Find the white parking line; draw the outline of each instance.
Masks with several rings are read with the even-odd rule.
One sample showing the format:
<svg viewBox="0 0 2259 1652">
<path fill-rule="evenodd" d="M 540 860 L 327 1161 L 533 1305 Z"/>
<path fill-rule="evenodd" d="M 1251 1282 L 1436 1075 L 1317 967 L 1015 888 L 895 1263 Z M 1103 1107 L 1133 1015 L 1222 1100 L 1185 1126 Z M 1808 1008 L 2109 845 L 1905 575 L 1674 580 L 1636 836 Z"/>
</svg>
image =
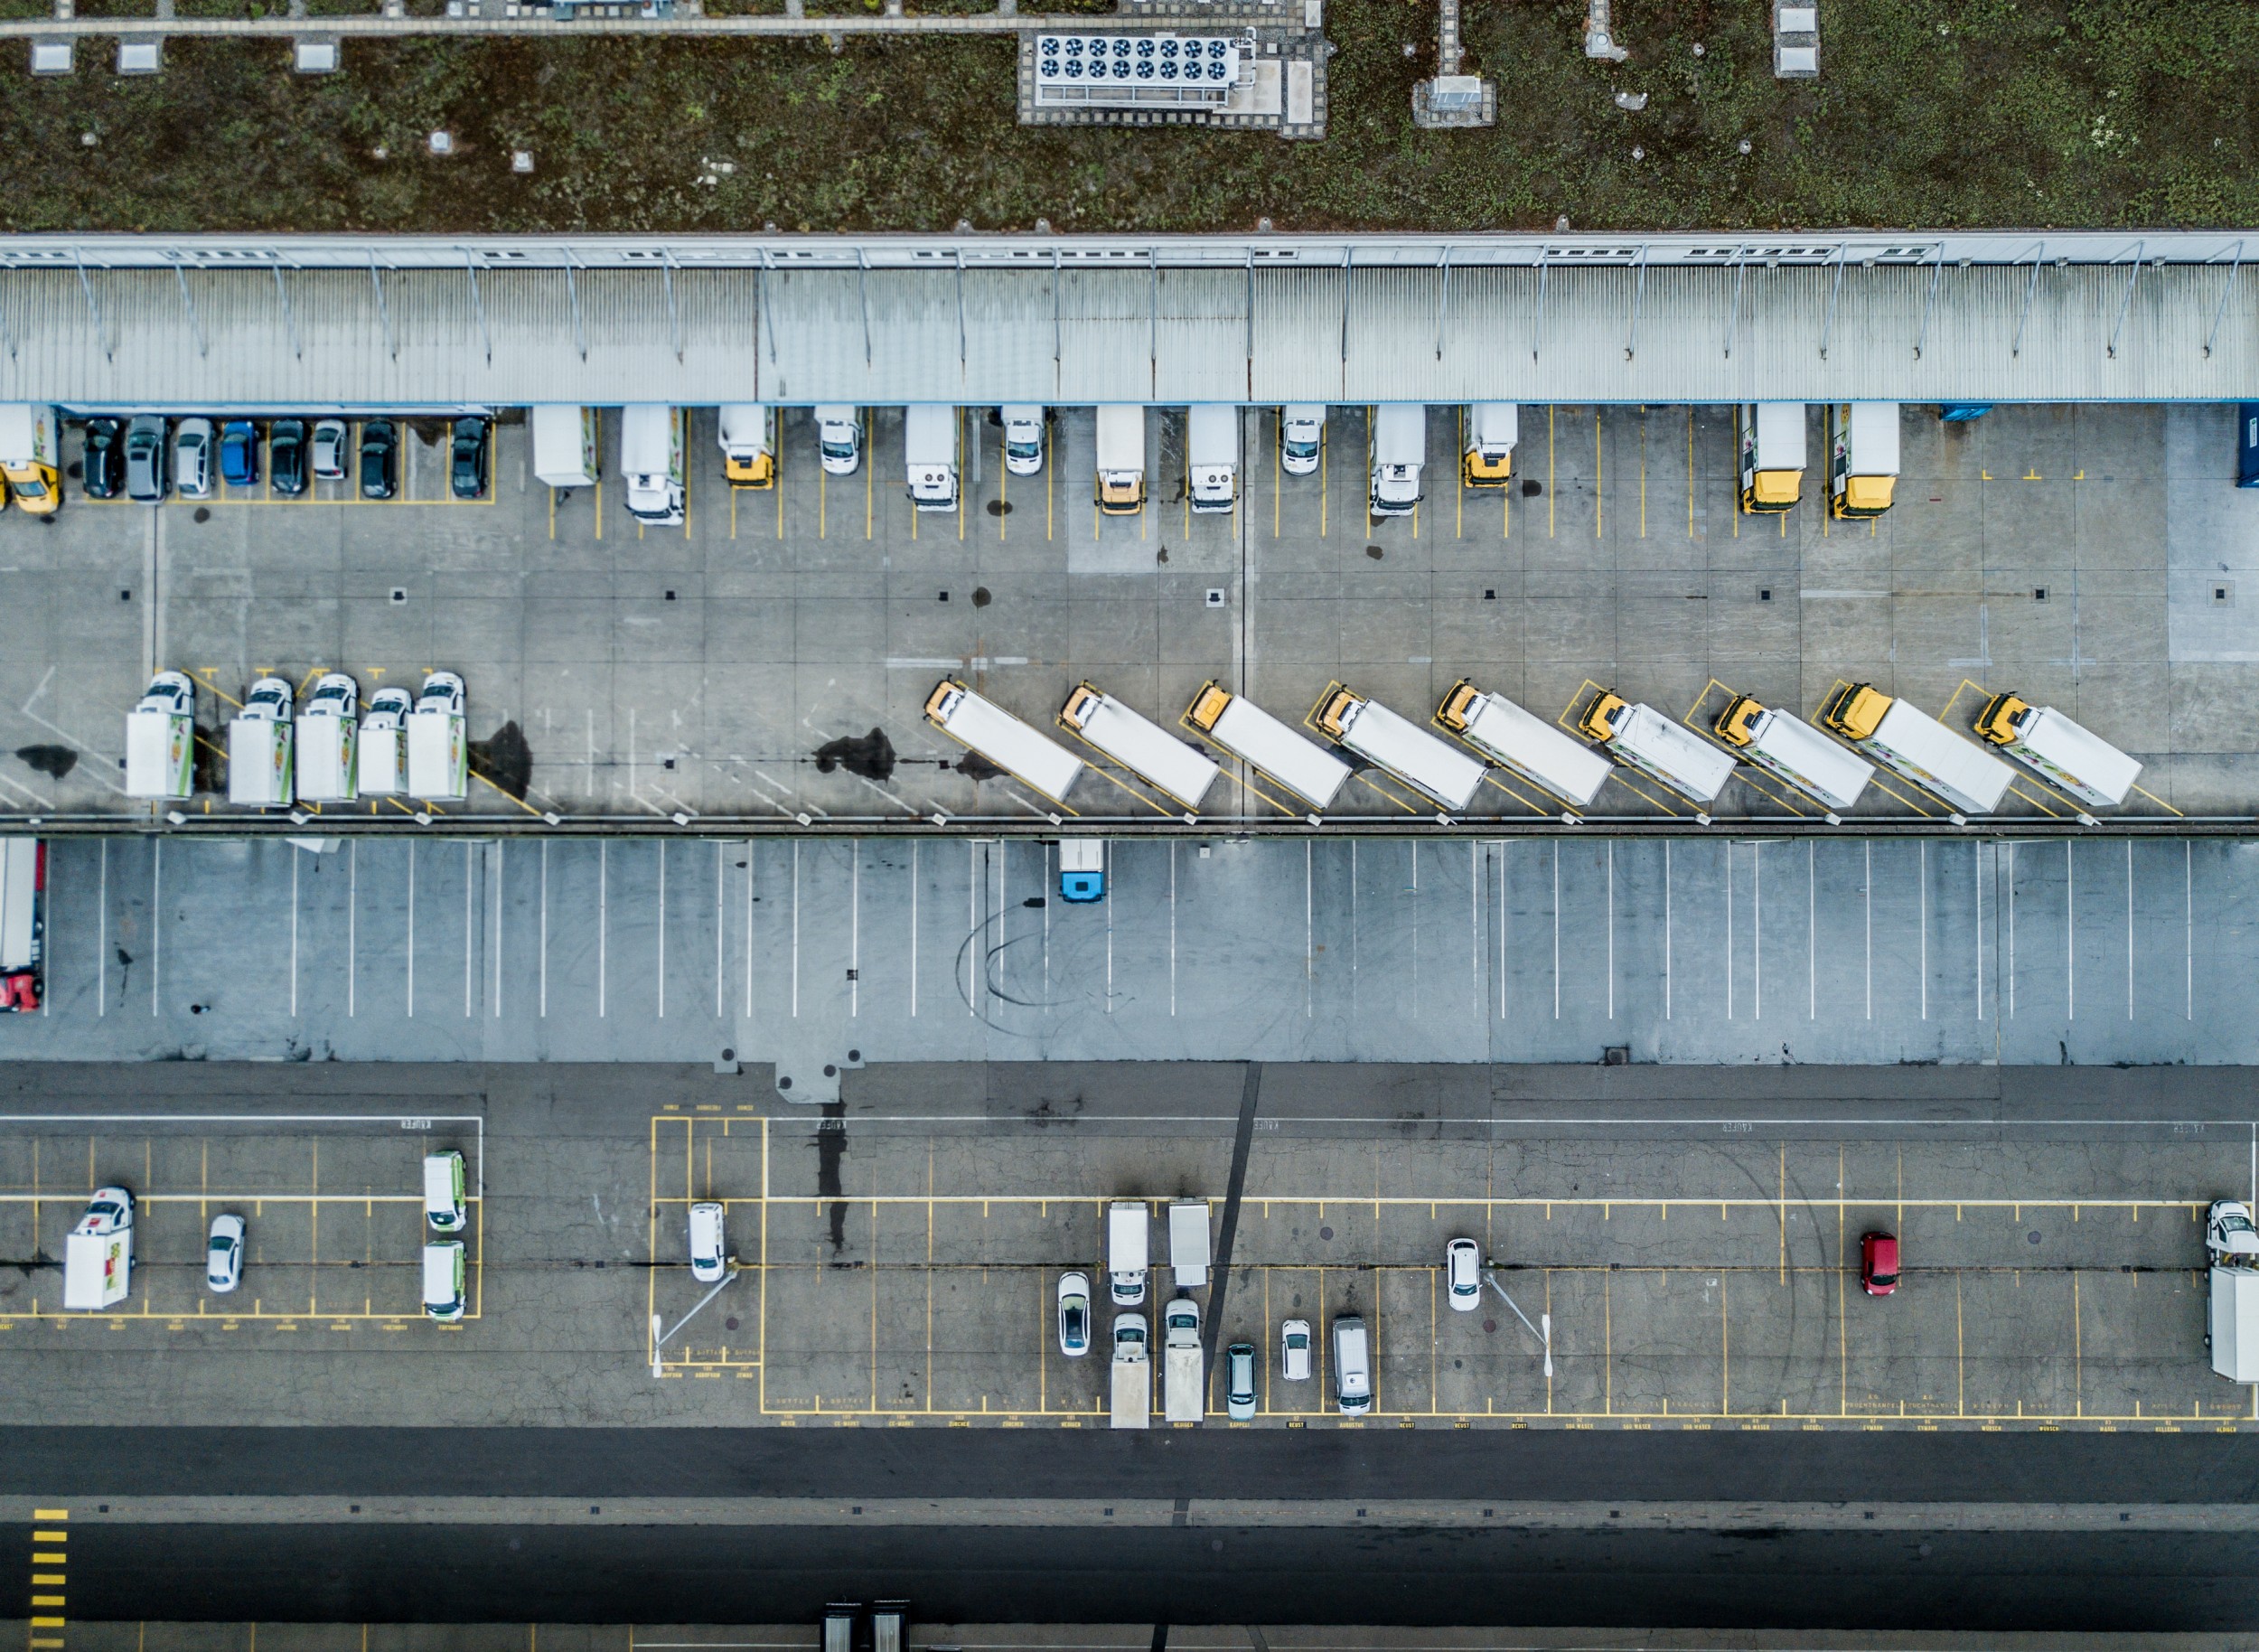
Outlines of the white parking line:
<svg viewBox="0 0 2259 1652">
<path fill-rule="evenodd" d="M 506 840 L 498 839 L 493 844 L 493 919 L 491 933 L 491 943 L 493 956 L 494 1016 L 498 1020 L 503 1013 L 502 962 L 504 953 L 503 938 L 503 895 L 505 885 L 505 867 Z"/>
<path fill-rule="evenodd" d="M 850 1018 L 859 1018 L 859 887 L 860 850 L 859 840 L 850 840 L 850 960 L 848 971 L 848 982 L 850 990 Z"/>
<path fill-rule="evenodd" d="M 2074 841 L 2067 838 L 2065 841 L 2066 856 L 2066 914 L 2067 1020 L 2076 1020 L 2075 940 L 2075 847 Z"/>
<path fill-rule="evenodd" d="M 2008 987 L 2008 1017 L 2012 1019 L 2016 1012 L 2016 985 L 2017 965 L 2016 939 L 2016 843 L 2011 840 L 2008 845 L 2008 868 L 2006 884 L 2008 894 L 2008 954 L 2006 977 Z"/>
<path fill-rule="evenodd" d="M 475 996 L 475 972 L 473 960 L 474 915 L 475 911 L 473 887 L 473 845 L 468 839 L 464 842 L 464 1012 L 466 1019 L 473 1018 Z"/>
<path fill-rule="evenodd" d="M 1807 839 L 1807 904 L 1808 907 L 1807 950 L 1808 1020 L 1816 1020 L 1816 842 Z"/>
<path fill-rule="evenodd" d="M 1173 838 L 1168 843 L 1169 856 L 1169 1015 L 1176 1016 L 1177 950 L 1177 867 L 1176 842 Z M 1414 977 L 1415 1013 L 1417 1002 L 1417 930 L 1415 926 Z M 1414 878 L 1415 912 L 1417 887 L 1417 844 L 1415 840 Z"/>
<path fill-rule="evenodd" d="M 659 844 L 657 893 L 658 915 L 658 963 L 657 1017 L 664 1019 L 666 1012 L 666 842 L 662 839 Z"/>
<path fill-rule="evenodd" d="M 1926 1021 L 1927 1018 L 1927 937 L 1926 916 L 1926 839 L 1917 843 L 1917 895 L 1919 931 L 1920 994 L 1920 1018 Z"/>
<path fill-rule="evenodd" d="M 1725 952 L 1727 971 L 1727 1018 L 1730 1021 L 1735 1016 L 1735 969 L 1732 888 L 1732 845 L 1729 839 L 1723 844 L 1725 892 L 1724 902 L 1726 923 Z"/>
<path fill-rule="evenodd" d="M 1862 893 L 1864 932 L 1863 943 L 1865 987 L 1865 1018 L 1872 1020 L 1872 963 L 1871 840 L 1863 844 L 1864 854 L 1862 881 Z"/>
<path fill-rule="evenodd" d="M 2192 841 L 2184 839 L 2184 896 L 2185 995 L 2184 1019 L 2193 1020 L 2193 902 Z"/>
<path fill-rule="evenodd" d="M 151 906 L 151 1002 L 153 1018 L 161 1015 L 162 913 L 162 866 L 163 840 L 160 837 L 155 843 L 153 856 L 153 878 Z"/>
<path fill-rule="evenodd" d="M 716 1000 L 715 1018 L 718 1023 L 724 1016 L 726 924 L 726 857 L 722 841 L 717 840 L 714 844 L 716 867 L 716 893 L 714 913 L 716 930 Z"/>
<path fill-rule="evenodd" d="M 547 1015 L 548 912 L 549 841 L 545 838 L 541 842 L 539 906 L 539 1017 L 545 1019 Z"/>
<path fill-rule="evenodd" d="M 1607 845 L 1607 919 L 1608 1018 L 1612 1021 L 1616 1015 L 1616 991 L 1613 898 L 1614 891 L 1614 840 L 1609 839 Z"/>
<path fill-rule="evenodd" d="M 1557 1021 L 1561 1016 L 1560 888 L 1560 862 L 1559 843 L 1556 839 L 1551 845 L 1552 907 L 1552 979 L 1553 1017 Z"/>
<path fill-rule="evenodd" d="M 289 1013 L 294 1019 L 298 1016 L 299 904 L 299 857 L 302 851 L 291 846 L 290 976 Z"/>
<path fill-rule="evenodd" d="M 914 838 L 912 842 L 910 927 L 910 972 L 909 1013 L 914 1019 L 918 1014 L 918 982 L 920 868 L 920 844 Z M 1046 907 L 1046 934 L 1048 922 Z"/>
<path fill-rule="evenodd" d="M 357 1015 L 357 927 L 358 886 L 357 856 L 358 841 L 356 838 L 349 840 L 348 982 L 348 1014 L 350 1018 Z"/>
<path fill-rule="evenodd" d="M 406 931 L 406 1011 L 408 1018 L 413 1018 L 415 1012 L 415 930 L 417 880 L 417 843 L 411 839 L 408 844 Z"/>
<path fill-rule="evenodd" d="M 608 840 L 599 840 L 599 978 L 598 1011 L 600 1019 L 607 1016 L 608 962 Z"/>
<path fill-rule="evenodd" d="M 791 919 L 791 1013 L 796 1019 L 799 1012 L 800 957 L 800 899 L 801 842 L 795 839 L 792 847 Z"/>
<path fill-rule="evenodd" d="M 98 1018 L 107 1015 L 107 980 L 109 943 L 107 915 L 108 852 L 108 841 L 105 837 L 100 845 L 98 888 L 98 916 L 97 954 L 98 1001 Z"/>
<path fill-rule="evenodd" d="M 2126 986 L 2127 1020 L 2134 1019 L 2134 937 L 2133 882 L 2132 840 L 2128 838 L 2125 847 L 2126 874 Z"/>
<path fill-rule="evenodd" d="M 1664 840 L 1665 885 L 1665 1021 L 1673 1018 L 1673 859 L 1671 840 Z"/>
</svg>

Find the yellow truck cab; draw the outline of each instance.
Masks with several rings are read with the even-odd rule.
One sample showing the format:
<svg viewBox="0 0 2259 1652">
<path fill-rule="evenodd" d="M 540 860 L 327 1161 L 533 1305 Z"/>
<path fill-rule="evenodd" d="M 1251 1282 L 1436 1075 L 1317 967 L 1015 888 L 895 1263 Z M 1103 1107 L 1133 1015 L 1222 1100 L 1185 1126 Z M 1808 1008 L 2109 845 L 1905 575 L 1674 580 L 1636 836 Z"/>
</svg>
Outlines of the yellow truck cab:
<svg viewBox="0 0 2259 1652">
<path fill-rule="evenodd" d="M 41 516 L 54 512 L 61 501 L 57 464 L 59 455 L 53 408 L 28 404 L 0 404 L 0 475 L 5 477 L 9 496 L 26 512 Z"/>
<path fill-rule="evenodd" d="M 1798 504 L 1806 462 L 1805 408 L 1803 403 L 1762 402 L 1738 404 L 1735 411 L 1739 460 L 1739 497 L 1742 511 L 1751 513 L 1781 513 Z"/>
<path fill-rule="evenodd" d="M 724 455 L 726 480 L 736 488 L 770 489 L 775 482 L 776 413 L 773 408 L 755 404 L 730 404 L 722 406 L 719 414 L 719 445 Z"/>
<path fill-rule="evenodd" d="M 1830 403 L 1827 418 L 1828 433 L 1830 509 L 1838 519 L 1873 518 L 1890 509 L 1900 466 L 1898 404 L 1877 402 Z"/>
<path fill-rule="evenodd" d="M 1484 403 L 1468 405 L 1465 415 L 1462 483 L 1467 488 L 1504 487 L 1511 479 L 1513 455 L 1518 437 L 1518 408 L 1517 404 Z"/>
</svg>

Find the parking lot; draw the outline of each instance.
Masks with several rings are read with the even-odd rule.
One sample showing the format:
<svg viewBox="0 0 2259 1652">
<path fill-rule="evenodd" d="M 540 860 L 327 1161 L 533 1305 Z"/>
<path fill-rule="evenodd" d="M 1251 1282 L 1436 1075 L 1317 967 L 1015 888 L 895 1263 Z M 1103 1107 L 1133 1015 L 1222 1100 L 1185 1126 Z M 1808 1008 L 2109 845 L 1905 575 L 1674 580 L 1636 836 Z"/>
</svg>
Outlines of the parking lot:
<svg viewBox="0 0 2259 1652">
<path fill-rule="evenodd" d="M 2249 1185 L 2251 1134 L 2241 1127 L 2173 1125 L 1845 1131 L 1816 1122 L 1766 1140 L 1729 1122 L 1656 1138 L 1344 1141 L 1288 1123 L 1257 1143 L 1215 1344 L 1246 1339 L 1259 1349 L 1261 1421 L 1337 1422 L 1324 1355 L 1333 1317 L 1361 1314 L 1375 1338 L 1377 1424 L 1565 1422 L 1694 1427 L 1897 1423 L 2212 1426 L 2256 1414 L 2249 1394 L 2213 1377 L 2204 1359 L 2203 1205 Z M 1149 1316 L 1170 1293 L 1162 1203 L 1192 1196 L 1221 1206 L 1229 1147 L 1143 1138 L 995 1143 L 858 1122 L 852 1138 L 811 1121 L 658 1118 L 651 1143 L 661 1263 L 691 1198 L 723 1199 L 742 1275 L 664 1357 L 668 1374 L 754 1381 L 764 1416 L 875 1422 L 979 1419 L 1105 1425 L 1104 1210 L 1110 1197 L 1155 1201 Z M 1551 1323 L 1551 1354 L 1493 1292 L 1471 1313 L 1449 1309 L 1439 1279 L 1445 1241 L 1474 1236 L 1523 1313 Z M 1088 1357 L 1063 1357 L 1053 1321 L 1055 1279 L 1069 1267 L 1091 1274 L 1100 1343 Z M 1858 1236 L 1872 1228 L 1900 1235 L 1906 1274 L 1894 1297 L 1868 1298 L 1858 1284 Z M 1278 1380 L 1279 1327 L 1290 1317 L 1312 1322 L 1321 1356 L 1312 1381 Z M 670 1325 L 697 1300 L 686 1270 L 661 1268 L 653 1307 Z"/>
<path fill-rule="evenodd" d="M 2259 522 L 2236 492 L 2225 408 L 2000 407 L 1966 426 L 1908 407 L 1898 504 L 1874 522 L 1836 522 L 1812 501 L 1777 519 L 1739 513 L 1728 408 L 1523 408 L 1514 487 L 1473 492 L 1458 486 L 1458 408 L 1429 409 L 1425 503 L 1409 519 L 1366 515 L 1365 408 L 1334 408 L 1318 473 L 1285 475 L 1270 411 L 1243 410 L 1239 509 L 1199 518 L 1186 501 L 1182 410 L 1148 411 L 1149 502 L 1137 517 L 1101 518 L 1092 504 L 1092 410 L 1057 408 L 1043 474 L 1008 477 L 995 429 L 974 409 L 961 419 L 966 485 L 957 512 L 915 512 L 903 489 L 901 409 L 872 409 L 865 465 L 853 477 L 821 474 L 806 410 L 784 412 L 775 489 L 735 490 L 722 478 L 713 409 L 690 412 L 686 522 L 650 529 L 627 517 L 614 482 L 558 496 L 533 478 L 523 422 L 499 426 L 487 499 L 448 500 L 442 422 L 402 419 L 401 498 L 367 502 L 328 483 L 291 502 L 260 486 L 156 509 L 71 498 L 51 525 L 0 516 L 0 796 L 23 812 L 133 811 L 116 774 L 124 713 L 157 664 L 190 670 L 203 686 L 207 731 L 258 672 L 352 671 L 365 692 L 440 666 L 464 673 L 486 772 L 464 812 L 791 821 L 989 818 L 1025 823 L 1055 811 L 1012 782 L 985 775 L 920 714 L 935 681 L 958 674 L 1043 728 L 1083 679 L 1173 727 L 1202 683 L 1216 678 L 1293 723 L 1337 680 L 1421 721 L 1462 675 L 1554 718 L 1601 684 L 1690 720 L 1725 687 L 1809 714 L 1837 681 L 1869 681 L 1965 725 L 1983 693 L 2007 689 L 2064 709 L 2147 765 L 2126 814 L 2249 814 L 2259 739 L 2245 711 L 2259 683 L 2248 570 L 2259 569 Z M 1172 812 L 1118 769 L 1083 781 L 1067 803 L 1086 819 L 1160 822 Z M 1342 817 L 1414 824 L 1429 809 L 1372 774 L 1343 794 Z M 1711 812 L 1792 822 L 1810 807 L 1775 784 L 1736 781 Z M 1594 803 L 1595 815 L 1657 818 L 1685 809 L 1620 777 Z M 1217 824 L 1284 817 L 1236 775 L 1204 804 Z M 1505 827 L 1551 813 L 1544 799 L 1494 784 L 1471 812 Z M 1937 801 L 1896 782 L 1870 788 L 1860 809 L 1879 817 L 1940 816 Z M 2052 786 L 2024 775 L 2002 812 L 2041 821 L 2076 812 Z M 618 414 L 605 416 L 605 473 L 617 481 Z"/>
</svg>

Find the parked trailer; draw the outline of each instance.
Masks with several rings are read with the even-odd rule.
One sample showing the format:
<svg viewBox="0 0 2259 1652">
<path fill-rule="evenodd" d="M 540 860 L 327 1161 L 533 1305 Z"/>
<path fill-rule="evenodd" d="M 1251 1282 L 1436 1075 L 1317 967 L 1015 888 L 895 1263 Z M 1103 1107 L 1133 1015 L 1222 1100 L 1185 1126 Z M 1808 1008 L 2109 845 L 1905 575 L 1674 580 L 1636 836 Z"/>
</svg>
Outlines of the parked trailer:
<svg viewBox="0 0 2259 1652">
<path fill-rule="evenodd" d="M 1218 765 L 1139 713 L 1085 682 L 1070 693 L 1058 719 L 1094 746 L 1157 786 L 1193 816 L 1220 772 Z"/>
<path fill-rule="evenodd" d="M 1819 721 L 1886 767 L 1936 793 L 1960 812 L 1980 814 L 1994 812 L 2013 776 L 2007 765 L 1923 712 L 1863 682 L 1845 686 L 1824 706 Z"/>
<path fill-rule="evenodd" d="M 1378 407 L 1372 416 L 1369 446 L 1370 477 L 1369 514 L 1377 517 L 1411 514 L 1421 499 L 1421 472 L 1424 465 L 1426 408 L 1420 405 L 1390 404 Z"/>
<path fill-rule="evenodd" d="M 1096 503 L 1104 514 L 1134 515 L 1141 510 L 1146 498 L 1145 408 L 1141 406 L 1104 405 L 1096 408 Z"/>
<path fill-rule="evenodd" d="M 192 681 L 181 671 L 158 671 L 126 720 L 126 792 L 135 799 L 181 800 L 192 796 L 194 727 L 194 692 Z"/>
<path fill-rule="evenodd" d="M 357 790 L 370 798 L 400 794 L 407 786 L 406 720 L 414 705 L 407 689 L 395 685 L 378 690 L 372 697 L 358 734 Z"/>
<path fill-rule="evenodd" d="M 2144 766 L 2052 707 L 2035 707 L 2011 692 L 1992 698 L 1976 721 L 1976 733 L 2090 806 L 2121 805 Z"/>
<path fill-rule="evenodd" d="M 591 488 L 598 483 L 599 465 L 595 409 L 580 406 L 541 404 L 530 408 L 535 475 L 539 481 L 555 489 Z"/>
<path fill-rule="evenodd" d="M 1384 707 L 1357 696 L 1348 688 L 1336 687 L 1320 704 L 1312 718 L 1318 729 L 1353 753 L 1368 760 L 1453 812 L 1464 810 L 1481 783 L 1485 770 L 1483 763 Z"/>
<path fill-rule="evenodd" d="M 420 689 L 413 709 L 405 717 L 408 793 L 422 801 L 461 802 L 467 795 L 467 739 L 464 684 L 458 674 L 445 671 L 429 672 Z"/>
<path fill-rule="evenodd" d="M 2259 1384 L 2259 1269 L 2216 1262 L 2209 1271 L 2206 1338 L 2214 1372 L 2235 1383 Z"/>
<path fill-rule="evenodd" d="M 1482 693 L 1463 678 L 1447 695 L 1438 709 L 1438 720 L 1495 762 L 1543 790 L 1579 808 L 1588 807 L 1613 771 L 1608 760 L 1502 695 Z"/>
<path fill-rule="evenodd" d="M 1797 718 L 1763 705 L 1747 695 L 1735 698 L 1714 724 L 1714 732 L 1748 762 L 1817 799 L 1833 812 L 1851 809 L 1872 776 L 1874 766 Z"/>
<path fill-rule="evenodd" d="M 1468 405 L 1465 410 L 1465 443 L 1462 459 L 1462 483 L 1468 488 L 1505 487 L 1512 476 L 1512 456 L 1518 439 L 1518 405 L 1508 403 L 1481 403 Z"/>
<path fill-rule="evenodd" d="M 44 999 L 44 913 L 45 844 L 35 837 L 0 837 L 0 1012 L 29 1012 L 40 1009 Z"/>
<path fill-rule="evenodd" d="M 1604 746 L 1617 761 L 1639 771 L 1701 805 L 1714 802 L 1732 775 L 1735 759 L 1651 707 L 1604 690 L 1579 720 L 1579 730 Z"/>
<path fill-rule="evenodd" d="M 1187 720 L 1214 742 L 1319 812 L 1330 806 L 1352 772 L 1350 765 L 1251 701 L 1228 692 L 1212 680 L 1202 688 L 1187 712 Z"/>
<path fill-rule="evenodd" d="M 1803 476 L 1806 465 L 1806 407 L 1801 402 L 1754 402 L 1736 405 L 1736 419 L 1739 468 L 1739 499 L 1743 511 L 1754 513 L 1779 513 L 1792 509 L 1800 500 Z"/>
<path fill-rule="evenodd" d="M 230 803 L 265 807 L 286 807 L 295 803 L 295 746 L 291 687 L 286 679 L 271 676 L 259 679 L 248 692 L 240 713 L 230 722 L 228 731 L 228 794 Z"/>
<path fill-rule="evenodd" d="M 1232 512 L 1237 500 L 1236 471 L 1239 446 L 1238 408 L 1234 406 L 1195 405 L 1188 409 L 1186 445 L 1190 508 L 1195 514 Z"/>
<path fill-rule="evenodd" d="M 1026 723 L 953 680 L 943 679 L 929 697 L 923 710 L 930 722 L 1045 796 L 1062 803 L 1084 768 L 1083 761 Z"/>
<path fill-rule="evenodd" d="M 1828 412 L 1830 508 L 1838 519 L 1876 517 L 1889 510 L 1900 465 L 1898 404 L 1881 402 L 1831 403 Z"/>
<path fill-rule="evenodd" d="M 1143 1201 L 1118 1201 L 1108 1206 L 1107 1266 L 1111 1300 L 1119 1306 L 1133 1307 L 1144 1301 L 1147 1289 L 1149 1249 L 1149 1214 Z"/>
<path fill-rule="evenodd" d="M 8 495 L 25 512 L 40 516 L 52 513 L 61 502 L 61 493 L 58 468 L 60 452 L 53 408 L 45 405 L 0 404 L 0 475 L 5 477 Z"/>
<path fill-rule="evenodd" d="M 908 493 L 914 508 L 921 512 L 952 512 L 959 504 L 958 435 L 958 410 L 953 407 L 922 404 L 905 408 L 905 452 Z"/>
</svg>

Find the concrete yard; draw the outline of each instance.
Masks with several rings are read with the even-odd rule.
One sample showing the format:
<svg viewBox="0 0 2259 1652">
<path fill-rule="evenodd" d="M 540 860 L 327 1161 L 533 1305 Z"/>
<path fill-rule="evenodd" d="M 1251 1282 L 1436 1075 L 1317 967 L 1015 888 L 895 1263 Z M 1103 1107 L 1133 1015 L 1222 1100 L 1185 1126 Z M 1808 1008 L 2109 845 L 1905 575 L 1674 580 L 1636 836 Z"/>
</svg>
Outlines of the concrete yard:
<svg viewBox="0 0 2259 1652">
<path fill-rule="evenodd" d="M 0 800 L 26 815 L 141 815 L 118 789 L 121 717 L 156 665 L 195 673 L 208 736 L 258 672 L 353 671 L 366 694 L 442 666 L 466 676 L 474 738 L 515 726 L 531 756 L 523 803 L 480 783 L 461 812 L 498 818 L 692 815 L 765 825 L 976 819 L 1041 829 L 1055 809 L 1009 780 L 976 779 L 920 709 L 943 674 L 961 675 L 1043 728 L 1085 678 L 1172 727 L 1211 677 L 1297 723 L 1336 680 L 1422 721 L 1462 675 L 1552 718 L 1603 684 L 1683 718 L 1718 711 L 1725 687 L 1810 715 L 1838 681 L 1870 681 L 1965 728 L 1987 692 L 2009 688 L 2067 711 L 2148 765 L 2124 816 L 2249 817 L 2259 805 L 2259 521 L 2234 489 L 2231 411 L 2209 407 L 2002 407 L 1965 426 L 1907 407 L 1897 507 L 1873 524 L 1834 521 L 1821 508 L 1817 408 L 1803 506 L 1779 519 L 1737 511 L 1728 408 L 1524 407 L 1512 489 L 1469 493 L 1458 485 L 1458 408 L 1429 409 L 1425 503 L 1412 519 L 1373 523 L 1364 512 L 1366 408 L 1335 408 L 1319 474 L 1284 476 L 1271 413 L 1244 410 L 1240 509 L 1195 519 L 1185 502 L 1182 411 L 1150 411 L 1151 502 L 1134 520 L 1095 515 L 1092 409 L 1059 408 L 1043 475 L 1007 478 L 993 427 L 965 414 L 967 500 L 959 512 L 919 515 L 903 496 L 901 409 L 874 409 L 867 463 L 852 478 L 820 474 L 806 410 L 784 413 L 779 487 L 736 492 L 722 482 L 710 408 L 691 413 L 689 520 L 681 530 L 640 529 L 609 485 L 559 497 L 530 478 L 525 425 L 500 426 L 492 498 L 448 502 L 436 423 L 405 425 L 404 502 L 361 503 L 327 483 L 296 503 L 251 494 L 156 509 L 72 497 L 52 525 L 0 517 Z M 1067 802 L 1085 821 L 1168 824 L 1151 787 L 1101 765 Z M 1345 790 L 1336 818 L 1415 827 L 1432 809 L 1371 771 Z M 1819 807 L 1775 783 L 1739 779 L 1711 812 L 1793 823 Z M 1692 807 L 1618 771 L 1593 815 L 1664 821 Z M 1217 826 L 1291 818 L 1229 768 L 1204 807 Z M 1558 810 L 1526 787 L 1485 786 L 1468 818 L 1533 825 Z M 1861 815 L 1918 821 L 1947 812 L 1939 800 L 1895 781 L 1869 788 Z M 2067 796 L 2022 774 L 2002 814 L 2029 825 L 2077 812 Z M 893 755 L 822 747 L 879 731 Z M 617 477 L 618 414 L 609 414 L 605 470 Z"/>
</svg>

